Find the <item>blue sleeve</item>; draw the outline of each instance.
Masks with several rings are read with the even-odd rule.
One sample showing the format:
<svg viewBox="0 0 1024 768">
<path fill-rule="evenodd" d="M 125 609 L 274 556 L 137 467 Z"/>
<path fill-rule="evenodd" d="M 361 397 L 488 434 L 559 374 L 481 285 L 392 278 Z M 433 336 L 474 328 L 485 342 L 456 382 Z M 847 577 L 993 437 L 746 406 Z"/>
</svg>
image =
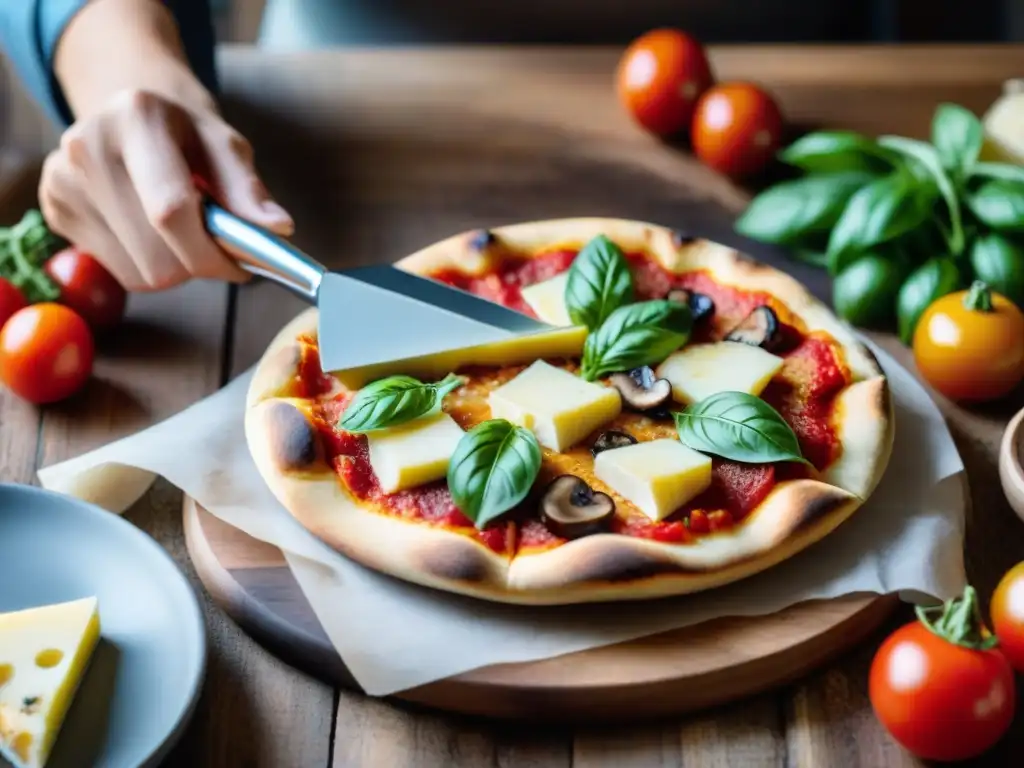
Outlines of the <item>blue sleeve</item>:
<svg viewBox="0 0 1024 768">
<path fill-rule="evenodd" d="M 53 57 L 57 43 L 67 24 L 89 0 L 0 0 L 0 48 L 13 63 L 18 74 L 29 91 L 45 109 L 52 120 L 62 125 L 71 124 L 73 117 L 53 72 Z M 164 0 L 176 18 L 184 47 L 193 70 L 207 88 L 216 94 L 217 84 L 214 55 L 215 37 L 208 0 Z M 115 44 L 117 31 L 112 31 L 110 40 L 98 41 L 98 44 Z"/>
</svg>

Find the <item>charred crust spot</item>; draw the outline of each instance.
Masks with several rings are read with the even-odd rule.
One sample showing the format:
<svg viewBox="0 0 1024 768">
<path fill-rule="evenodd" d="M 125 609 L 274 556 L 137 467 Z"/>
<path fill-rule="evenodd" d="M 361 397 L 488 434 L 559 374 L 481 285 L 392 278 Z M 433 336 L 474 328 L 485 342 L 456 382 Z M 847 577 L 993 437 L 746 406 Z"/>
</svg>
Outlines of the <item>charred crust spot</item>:
<svg viewBox="0 0 1024 768">
<path fill-rule="evenodd" d="M 862 343 L 857 342 L 857 349 L 868 359 L 879 376 L 884 376 L 885 374 L 877 357 L 871 349 Z"/>
<path fill-rule="evenodd" d="M 283 402 L 276 402 L 269 406 L 265 416 L 271 452 L 275 463 L 280 469 L 294 471 L 306 469 L 322 460 L 322 447 L 317 432 L 304 415 L 293 405 Z"/>
<path fill-rule="evenodd" d="M 470 233 L 468 243 L 471 249 L 478 253 L 484 253 L 497 242 L 497 236 L 491 231 L 487 229 L 481 229 Z"/>
<path fill-rule="evenodd" d="M 698 240 L 697 237 L 683 230 L 677 229 L 671 229 L 671 241 L 674 247 L 678 249 L 692 244 Z"/>
<path fill-rule="evenodd" d="M 486 581 L 489 571 L 488 564 L 483 553 L 477 548 L 482 546 L 469 541 L 452 541 L 439 544 L 435 543 L 423 549 L 419 556 L 420 564 L 423 570 L 434 576 L 447 581 L 480 583 Z"/>
<path fill-rule="evenodd" d="M 594 550 L 590 556 L 579 560 L 564 575 L 564 582 L 569 583 L 618 583 L 647 580 L 659 576 L 682 573 L 686 570 L 674 563 L 640 550 L 626 542 L 616 541 L 614 545 Z"/>
<path fill-rule="evenodd" d="M 852 501 L 852 496 L 838 489 L 817 485 L 796 496 L 793 500 L 794 508 L 794 515 L 792 531 L 785 531 L 786 535 L 810 527 L 823 518 Z"/>
</svg>

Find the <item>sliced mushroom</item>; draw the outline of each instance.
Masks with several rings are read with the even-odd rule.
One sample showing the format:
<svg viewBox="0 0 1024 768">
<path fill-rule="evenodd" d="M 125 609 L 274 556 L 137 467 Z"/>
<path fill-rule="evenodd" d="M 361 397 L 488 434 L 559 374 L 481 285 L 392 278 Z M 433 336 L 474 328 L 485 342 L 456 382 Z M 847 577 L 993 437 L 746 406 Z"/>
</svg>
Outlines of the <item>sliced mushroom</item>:
<svg viewBox="0 0 1024 768">
<path fill-rule="evenodd" d="M 687 289 L 678 288 L 670 290 L 666 296 L 666 300 L 675 302 L 687 304 L 690 308 L 694 323 L 697 323 L 711 316 L 715 309 L 714 301 L 707 295 L 691 291 Z"/>
<path fill-rule="evenodd" d="M 572 539 L 597 533 L 606 530 L 615 510 L 615 504 L 611 497 L 604 493 L 596 492 L 582 479 L 573 475 L 562 475 L 551 482 L 545 492 L 541 502 L 541 519 L 550 532 L 562 538 Z"/>
<path fill-rule="evenodd" d="M 751 311 L 749 315 L 728 333 L 725 337 L 726 341 L 738 342 L 760 347 L 768 351 L 774 350 L 782 340 L 779 321 L 774 311 L 769 306 L 760 306 Z"/>
<path fill-rule="evenodd" d="M 591 449 L 593 456 L 605 451 L 638 443 L 637 439 L 628 433 L 616 430 L 609 430 L 600 434 Z"/>
<path fill-rule="evenodd" d="M 650 366 L 643 366 L 624 373 L 616 373 L 609 377 L 609 381 L 620 393 L 625 404 L 632 410 L 643 412 L 649 412 L 664 406 L 671 399 L 672 391 L 670 382 L 666 379 L 657 379 Z"/>
</svg>

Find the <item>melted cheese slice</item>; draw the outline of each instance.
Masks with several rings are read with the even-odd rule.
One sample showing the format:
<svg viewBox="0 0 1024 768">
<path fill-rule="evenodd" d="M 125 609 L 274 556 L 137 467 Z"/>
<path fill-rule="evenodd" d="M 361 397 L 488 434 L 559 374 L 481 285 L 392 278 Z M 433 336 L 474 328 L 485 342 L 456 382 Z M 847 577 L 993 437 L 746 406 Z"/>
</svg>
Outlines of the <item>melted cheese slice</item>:
<svg viewBox="0 0 1024 768">
<path fill-rule="evenodd" d="M 449 414 L 442 413 L 391 428 L 368 433 L 369 462 L 382 488 L 387 494 L 424 484 L 446 476 L 450 458 L 464 432 Z"/>
<path fill-rule="evenodd" d="M 435 380 L 466 365 L 508 365 L 527 362 L 542 358 L 580 357 L 588 330 L 583 326 L 573 326 L 548 332 L 515 336 L 493 343 L 466 347 L 428 355 L 335 372 L 332 374 L 348 389 L 357 389 L 371 381 L 395 374 L 404 374 L 426 380 Z"/>
<path fill-rule="evenodd" d="M 657 368 L 656 375 L 669 381 L 671 385 L 674 399 L 685 404 L 693 404 L 721 391 L 740 391 L 757 397 L 772 378 L 782 367 L 784 360 L 758 347 L 742 343 L 725 341 L 714 343 L 693 345 L 671 355 Z"/>
<path fill-rule="evenodd" d="M 631 502 L 654 521 L 662 520 L 709 487 L 712 479 L 712 459 L 670 438 L 663 438 L 603 451 L 596 456 L 594 466 L 596 477 L 621 496 Z"/>
<path fill-rule="evenodd" d="M 90 598 L 0 615 L 0 753 L 20 768 L 40 768 L 45 765 L 60 729 L 99 639 L 100 625 L 97 598 Z"/>
<path fill-rule="evenodd" d="M 566 271 L 548 280 L 525 287 L 521 289 L 521 295 L 523 299 L 531 308 L 540 320 L 556 326 L 573 326 L 565 301 L 565 294 L 569 272 Z"/>
<path fill-rule="evenodd" d="M 616 389 L 589 382 L 565 370 L 538 360 L 508 382 L 491 392 L 489 400 L 493 419 L 501 418 L 532 430 L 540 444 L 556 452 L 565 451 L 606 422 L 618 416 L 621 411 L 621 397 Z"/>
</svg>

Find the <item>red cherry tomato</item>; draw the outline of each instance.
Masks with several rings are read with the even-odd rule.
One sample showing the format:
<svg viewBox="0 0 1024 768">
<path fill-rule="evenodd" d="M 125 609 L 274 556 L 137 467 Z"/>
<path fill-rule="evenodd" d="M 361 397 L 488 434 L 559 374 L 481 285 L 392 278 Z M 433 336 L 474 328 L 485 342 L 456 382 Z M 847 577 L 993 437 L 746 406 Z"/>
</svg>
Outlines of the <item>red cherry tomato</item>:
<svg viewBox="0 0 1024 768">
<path fill-rule="evenodd" d="M 705 92 L 696 105 L 692 129 L 692 141 L 694 152 L 702 162 L 721 173 L 737 179 L 752 176 L 765 168 L 781 144 L 783 133 L 783 119 L 780 109 L 769 94 L 752 83 L 736 82 L 716 85 Z"/>
<path fill-rule="evenodd" d="M 14 313 L 28 305 L 27 301 L 19 289 L 9 281 L 0 277 L 0 327 L 2 327 L 5 323 Z"/>
<path fill-rule="evenodd" d="M 60 289 L 60 302 L 73 309 L 87 321 L 95 330 L 105 330 L 117 324 L 123 316 L 127 297 L 124 289 L 110 273 L 91 255 L 72 246 L 57 253 L 45 262 L 44 270 Z"/>
<path fill-rule="evenodd" d="M 709 64 L 703 48 L 697 40 L 681 31 L 670 29 L 658 29 L 647 33 L 636 39 L 627 49 L 619 63 L 616 75 L 618 98 L 637 123 L 649 131 L 660 136 L 667 136 L 688 129 L 696 101 L 713 81 Z"/>
<path fill-rule="evenodd" d="M 91 373 L 94 353 L 93 337 L 87 323 L 69 307 L 49 302 L 45 302 L 26 307 L 16 312 L 0 330 L 0 378 L 16 394 L 36 404 L 52 403 L 66 398 L 83 386 Z"/>
<path fill-rule="evenodd" d="M 945 761 L 966 759 L 980 754 L 996 743 L 1009 727 L 1015 712 L 1015 680 L 1009 662 L 998 648 L 988 647 L 992 638 L 980 628 L 974 590 L 968 587 L 964 597 L 947 604 L 943 617 L 931 624 L 933 630 L 920 621 L 910 623 L 897 630 L 883 642 L 872 663 L 869 678 L 869 696 L 877 717 L 896 740 L 918 757 Z M 965 630 L 961 618 L 976 623 L 958 643 L 950 639 Z M 971 603 L 959 615 L 955 611 L 964 607 L 964 600 Z"/>
<path fill-rule="evenodd" d="M 1024 562 L 1021 562 L 1008 571 L 1000 581 L 993 595 L 990 607 L 993 629 L 999 641 L 999 647 L 1014 668 L 1024 673 Z"/>
</svg>

